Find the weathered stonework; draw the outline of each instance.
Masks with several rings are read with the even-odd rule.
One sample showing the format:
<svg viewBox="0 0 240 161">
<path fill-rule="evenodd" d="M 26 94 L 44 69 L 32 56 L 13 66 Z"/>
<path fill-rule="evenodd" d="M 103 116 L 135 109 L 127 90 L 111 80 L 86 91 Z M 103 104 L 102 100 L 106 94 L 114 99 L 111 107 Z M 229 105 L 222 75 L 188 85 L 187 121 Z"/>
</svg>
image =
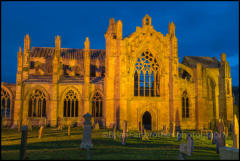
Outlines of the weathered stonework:
<svg viewBox="0 0 240 161">
<path fill-rule="evenodd" d="M 55 36 L 55 48 L 43 47 L 30 47 L 30 38 L 28 34 L 24 39 L 24 55 L 20 49 L 18 53 L 18 62 L 16 86 L 12 88 L 2 83 L 2 90 L 8 92 L 10 96 L 11 117 L 7 118 L 12 122 L 12 126 L 17 126 L 20 121 L 31 120 L 33 126 L 38 124 L 39 121 L 46 119 L 46 124 L 53 126 L 57 126 L 58 122 L 57 120 L 62 119 L 61 123 L 67 126 L 67 121 L 71 120 L 71 124 L 83 125 L 83 115 L 89 112 L 103 127 L 112 127 L 115 123 L 118 128 L 122 129 L 124 120 L 128 121 L 128 130 L 138 130 L 141 126 L 140 122 L 145 125 L 144 127 L 153 130 L 162 130 L 165 124 L 168 130 L 171 123 L 182 129 L 213 129 L 218 119 L 223 119 L 226 127 L 229 127 L 233 119 L 233 103 L 230 67 L 226 59 L 226 54 L 221 54 L 221 61 L 211 57 L 200 57 L 184 56 L 182 63 L 178 62 L 178 40 L 175 34 L 175 26 L 173 22 L 169 24 L 168 33 L 165 35 L 155 30 L 151 24 L 152 21 L 150 16 L 146 15 L 142 21 L 142 27 L 136 27 L 136 31 L 126 37 L 122 38 L 122 20 L 116 21 L 112 18 L 109 22 L 109 26 L 105 34 L 106 46 L 106 50 L 94 49 L 90 49 L 90 42 L 87 37 L 84 44 L 84 49 L 79 49 L 61 48 L 61 40 L 60 36 Z M 145 75 L 142 81 L 141 72 Z M 146 65 L 151 64 L 151 66 L 143 66 L 142 62 Z M 39 104 L 33 102 L 37 100 Z M 149 73 L 149 77 L 145 76 Z"/>
</svg>

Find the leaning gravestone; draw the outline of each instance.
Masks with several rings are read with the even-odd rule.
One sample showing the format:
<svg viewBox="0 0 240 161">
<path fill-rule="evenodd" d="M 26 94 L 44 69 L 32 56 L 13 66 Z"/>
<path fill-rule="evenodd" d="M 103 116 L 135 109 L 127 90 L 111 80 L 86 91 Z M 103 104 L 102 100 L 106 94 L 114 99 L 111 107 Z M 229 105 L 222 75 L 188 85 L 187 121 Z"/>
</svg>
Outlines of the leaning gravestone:
<svg viewBox="0 0 240 161">
<path fill-rule="evenodd" d="M 187 155 L 190 156 L 192 155 L 193 145 L 193 140 L 190 135 L 191 134 L 188 134 L 187 141 Z"/>
<path fill-rule="evenodd" d="M 91 116 L 92 118 L 91 114 L 88 113 L 83 116 L 85 120 L 84 125 L 83 136 L 82 141 L 80 147 L 81 149 L 85 149 L 89 150 L 89 149 L 93 148 L 93 146 L 91 136 L 91 129 L 92 131 L 91 127 L 92 123 L 91 125 Z"/>
<path fill-rule="evenodd" d="M 239 150 L 239 127 L 238 120 L 236 115 L 234 115 L 233 126 L 233 148 L 238 148 Z"/>
<path fill-rule="evenodd" d="M 27 126 L 23 126 L 22 129 L 21 143 L 20 152 L 20 160 L 26 160 L 26 155 L 27 143 L 27 139 L 28 127 Z"/>
<path fill-rule="evenodd" d="M 127 122 L 128 121 L 124 120 L 123 130 L 122 137 L 122 145 L 125 145 L 126 144 L 127 130 Z"/>
<path fill-rule="evenodd" d="M 42 124 L 39 130 L 39 134 L 38 138 L 41 139 L 43 132 L 43 126 Z"/>
</svg>

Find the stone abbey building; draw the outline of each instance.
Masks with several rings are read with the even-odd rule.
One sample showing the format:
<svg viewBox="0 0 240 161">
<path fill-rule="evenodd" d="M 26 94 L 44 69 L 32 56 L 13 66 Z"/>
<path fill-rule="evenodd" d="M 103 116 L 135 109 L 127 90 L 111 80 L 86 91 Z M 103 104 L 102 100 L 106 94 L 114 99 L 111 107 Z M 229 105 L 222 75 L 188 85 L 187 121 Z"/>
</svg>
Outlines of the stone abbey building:
<svg viewBox="0 0 240 161">
<path fill-rule="evenodd" d="M 147 15 L 142 20 L 142 27 L 136 27 L 136 31 L 126 37 L 122 37 L 122 20 L 116 21 L 112 18 L 109 22 L 109 26 L 105 34 L 106 49 L 90 49 L 90 40 L 86 38 L 83 49 L 61 48 L 61 36 L 55 36 L 55 47 L 31 47 L 29 34 L 25 36 L 23 51 L 19 48 L 16 78 L 16 84 L 1 83 L 1 104 L 2 122 L 4 126 L 17 127 L 19 123 L 26 124 L 38 125 L 42 122 L 49 126 L 55 126 L 69 122 L 73 125 L 82 126 L 84 121 L 83 115 L 88 112 L 92 114 L 94 122 L 98 122 L 100 126 L 109 128 L 116 124 L 121 130 L 125 119 L 128 123 L 128 129 L 138 130 L 141 125 L 147 129 L 156 130 L 162 130 L 164 125 L 168 128 L 173 125 L 182 129 L 213 129 L 216 120 L 223 119 L 226 126 L 230 126 L 233 119 L 233 103 L 231 77 L 229 64 L 226 60 L 226 54 L 222 53 L 220 62 L 214 57 L 184 56 L 182 63 L 178 62 L 178 46 L 174 23 L 169 23 L 167 35 L 156 31 L 151 24 L 151 17 Z"/>
</svg>

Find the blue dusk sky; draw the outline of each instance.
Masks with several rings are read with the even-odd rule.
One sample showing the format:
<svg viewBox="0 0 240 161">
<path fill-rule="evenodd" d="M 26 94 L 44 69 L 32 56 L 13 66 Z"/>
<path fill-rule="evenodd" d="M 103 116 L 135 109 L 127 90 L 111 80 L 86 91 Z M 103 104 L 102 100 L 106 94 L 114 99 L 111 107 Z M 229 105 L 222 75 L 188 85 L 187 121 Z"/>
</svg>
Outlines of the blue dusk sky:
<svg viewBox="0 0 240 161">
<path fill-rule="evenodd" d="M 136 30 L 136 26 L 142 26 L 142 18 L 147 14 L 152 17 L 152 24 L 154 29 L 166 35 L 168 31 L 168 25 L 171 20 L 176 24 L 176 35 L 178 39 L 178 55 L 181 63 L 183 56 L 206 56 L 215 57 L 220 61 L 220 53 L 225 52 L 231 68 L 232 83 L 234 87 L 239 85 L 239 2 L 235 1 L 225 2 L 221 1 L 217 2 L 152 2 L 143 1 L 137 2 L 79 2 L 75 1 L 71 2 L 44 2 L 35 1 L 31 2 L 1 2 L 1 82 L 16 83 L 17 59 L 17 54 L 20 45 L 23 49 L 24 37 L 28 32 L 31 39 L 31 47 L 55 47 L 54 40 L 56 35 L 60 35 L 62 40 L 62 48 L 84 48 L 84 39 L 88 36 L 90 40 L 90 47 L 93 49 L 105 49 L 105 42 L 104 35 L 109 24 L 109 18 L 113 18 L 116 20 L 122 20 L 123 24 L 123 36 L 129 35 Z"/>
</svg>

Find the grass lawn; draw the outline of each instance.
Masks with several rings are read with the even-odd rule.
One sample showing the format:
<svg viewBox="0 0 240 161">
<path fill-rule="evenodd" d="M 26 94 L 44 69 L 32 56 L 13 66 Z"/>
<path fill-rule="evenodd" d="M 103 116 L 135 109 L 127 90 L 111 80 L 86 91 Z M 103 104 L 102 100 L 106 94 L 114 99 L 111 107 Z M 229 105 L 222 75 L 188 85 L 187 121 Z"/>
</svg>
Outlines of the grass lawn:
<svg viewBox="0 0 240 161">
<path fill-rule="evenodd" d="M 149 140 L 142 141 L 136 136 L 129 136 L 124 147 L 121 143 L 121 138 L 119 138 L 115 141 L 108 136 L 109 132 L 102 129 L 98 131 L 93 131 L 92 136 L 93 148 L 90 152 L 91 159 L 97 160 L 110 159 L 116 160 L 117 159 L 149 159 L 168 160 L 175 159 L 175 160 L 179 159 L 179 148 L 180 142 L 177 141 L 177 138 L 172 138 L 164 136 L 149 138 Z M 76 127 L 71 129 L 71 136 L 67 136 L 67 129 L 59 131 L 55 128 L 50 128 L 44 129 L 42 138 L 38 140 L 38 129 L 33 127 L 33 130 L 28 132 L 27 157 L 32 160 L 41 159 L 39 160 L 49 159 L 58 160 L 63 159 L 78 160 L 87 159 L 86 152 L 85 150 L 80 150 L 80 146 L 82 137 L 82 129 Z M 2 129 L 1 136 L 1 159 L 7 160 L 14 159 L 14 160 L 19 159 L 19 151 L 21 139 L 21 133 L 14 129 Z M 210 140 L 207 140 L 207 135 L 203 138 L 194 138 L 194 150 L 192 156 L 185 156 L 185 159 L 208 160 L 219 160 L 219 155 L 215 151 L 216 145 L 212 145 Z M 227 144 L 231 145 L 233 143 L 229 140 L 227 140 Z M 183 143 L 187 139 L 182 139 Z"/>
</svg>

